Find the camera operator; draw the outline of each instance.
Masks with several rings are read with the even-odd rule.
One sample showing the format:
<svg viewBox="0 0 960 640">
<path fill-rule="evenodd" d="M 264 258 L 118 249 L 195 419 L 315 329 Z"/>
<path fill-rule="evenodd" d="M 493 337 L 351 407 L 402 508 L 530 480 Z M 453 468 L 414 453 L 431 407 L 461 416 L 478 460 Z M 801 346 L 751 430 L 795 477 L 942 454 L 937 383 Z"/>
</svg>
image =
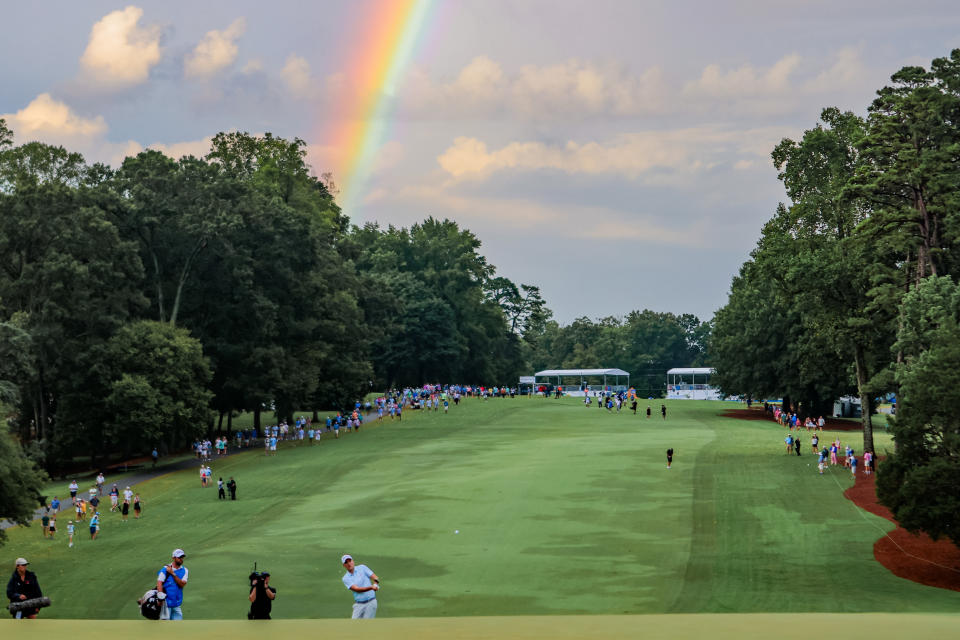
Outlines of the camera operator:
<svg viewBox="0 0 960 640">
<path fill-rule="evenodd" d="M 21 557 L 16 560 L 15 569 L 7 585 L 7 596 L 11 603 L 43 597 L 35 574 L 26 568 L 28 564 L 27 560 Z M 11 613 L 16 619 L 24 618 L 35 619 L 40 609 L 38 608 Z"/>
<path fill-rule="evenodd" d="M 248 615 L 248 619 L 255 620 L 267 620 L 271 619 L 272 602 L 276 596 L 276 590 L 269 585 L 270 576 L 269 572 L 264 571 L 259 573 L 255 572 L 250 576 L 250 583 L 251 587 L 249 598 L 251 605 L 250 611 Z"/>
</svg>

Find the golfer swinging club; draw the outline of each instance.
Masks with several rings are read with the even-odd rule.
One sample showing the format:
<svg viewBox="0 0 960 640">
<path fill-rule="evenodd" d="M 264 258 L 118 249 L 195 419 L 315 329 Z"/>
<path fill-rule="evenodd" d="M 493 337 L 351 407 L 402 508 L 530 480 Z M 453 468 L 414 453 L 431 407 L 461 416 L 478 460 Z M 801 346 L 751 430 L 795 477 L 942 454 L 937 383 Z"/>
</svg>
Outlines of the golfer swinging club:
<svg viewBox="0 0 960 640">
<path fill-rule="evenodd" d="M 375 618 L 377 609 L 376 593 L 379 589 L 379 578 L 365 565 L 355 565 L 351 555 L 345 553 L 340 560 L 347 571 L 342 578 L 344 585 L 353 592 L 354 600 L 352 619 Z"/>
</svg>

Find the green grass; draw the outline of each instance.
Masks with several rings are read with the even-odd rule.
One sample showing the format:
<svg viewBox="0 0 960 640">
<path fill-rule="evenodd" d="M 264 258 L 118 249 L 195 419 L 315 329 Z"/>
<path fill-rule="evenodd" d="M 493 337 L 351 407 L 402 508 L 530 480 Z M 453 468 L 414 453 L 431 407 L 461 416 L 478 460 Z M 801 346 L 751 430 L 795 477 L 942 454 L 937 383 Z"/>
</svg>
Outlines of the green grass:
<svg viewBox="0 0 960 640">
<path fill-rule="evenodd" d="M 187 618 L 242 618 L 246 610 L 246 577 L 254 561 L 271 572 L 279 594 L 274 609 L 277 618 L 342 618 L 349 615 L 351 597 L 341 584 L 340 554 L 349 552 L 381 576 L 380 617 L 490 616 L 730 612 L 954 612 L 960 604 L 960 593 L 926 587 L 896 577 L 873 560 L 872 544 L 893 525 L 854 507 L 841 493 L 852 481 L 846 472 L 818 475 L 806 441 L 802 458 L 783 454 L 783 429 L 771 422 L 741 421 L 718 417 L 722 402 L 668 401 L 668 421 L 583 408 L 577 400 L 514 399 L 468 400 L 448 415 L 406 412 L 402 423 L 386 421 L 314 446 L 284 446 L 276 458 L 265 459 L 259 449 L 212 463 L 215 477 L 235 475 L 239 486 L 238 502 L 217 502 L 215 489 L 201 489 L 194 470 L 167 475 L 137 486 L 146 503 L 144 519 L 123 524 L 106 512 L 100 539 L 91 542 L 85 528 L 76 547 L 68 550 L 62 529 L 56 542 L 42 540 L 38 527 L 11 530 L 6 556 L 26 555 L 55 605 L 43 613 L 46 618 L 136 618 L 135 599 L 147 589 L 175 546 L 187 550 L 190 575 L 185 604 Z M 674 469 L 665 469 L 665 449 L 676 449 Z M 860 450 L 859 434 L 843 433 L 840 438 Z M 889 435 L 877 434 L 878 450 L 889 445 Z"/>
</svg>

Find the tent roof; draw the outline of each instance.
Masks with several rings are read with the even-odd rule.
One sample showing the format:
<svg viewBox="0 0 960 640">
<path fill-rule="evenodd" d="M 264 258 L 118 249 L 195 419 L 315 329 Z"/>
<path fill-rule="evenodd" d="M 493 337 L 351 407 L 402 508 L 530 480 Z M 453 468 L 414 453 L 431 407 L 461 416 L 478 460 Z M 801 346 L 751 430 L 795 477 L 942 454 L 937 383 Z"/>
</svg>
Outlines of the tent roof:
<svg viewBox="0 0 960 640">
<path fill-rule="evenodd" d="M 705 367 L 698 368 L 672 368 L 667 371 L 667 375 L 690 375 L 695 374 L 700 375 L 707 374 L 711 374 L 715 372 L 715 368 Z"/>
<path fill-rule="evenodd" d="M 620 369 L 610 368 L 608 369 L 566 369 L 544 370 L 536 373 L 535 376 L 600 376 L 604 375 L 623 376 L 629 376 L 629 373 Z"/>
</svg>

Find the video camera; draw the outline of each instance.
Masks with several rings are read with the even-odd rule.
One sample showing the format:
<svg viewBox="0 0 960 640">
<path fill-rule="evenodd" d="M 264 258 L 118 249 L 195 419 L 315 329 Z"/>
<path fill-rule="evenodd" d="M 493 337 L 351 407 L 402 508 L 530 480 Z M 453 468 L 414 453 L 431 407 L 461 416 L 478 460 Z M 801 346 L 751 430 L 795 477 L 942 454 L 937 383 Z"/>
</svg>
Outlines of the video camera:
<svg viewBox="0 0 960 640">
<path fill-rule="evenodd" d="M 51 601 L 49 597 L 39 597 L 41 598 L 36 598 L 11 602 L 8 606 L 8 610 L 12 613 L 15 613 L 23 611 L 35 610 L 46 607 L 51 606 Z"/>
<path fill-rule="evenodd" d="M 248 577 L 248 581 L 252 589 L 254 586 L 254 580 L 258 581 L 259 586 L 263 587 L 263 578 L 270 576 L 270 573 L 265 571 L 257 571 L 257 564 L 255 561 L 253 570 Z"/>
</svg>

